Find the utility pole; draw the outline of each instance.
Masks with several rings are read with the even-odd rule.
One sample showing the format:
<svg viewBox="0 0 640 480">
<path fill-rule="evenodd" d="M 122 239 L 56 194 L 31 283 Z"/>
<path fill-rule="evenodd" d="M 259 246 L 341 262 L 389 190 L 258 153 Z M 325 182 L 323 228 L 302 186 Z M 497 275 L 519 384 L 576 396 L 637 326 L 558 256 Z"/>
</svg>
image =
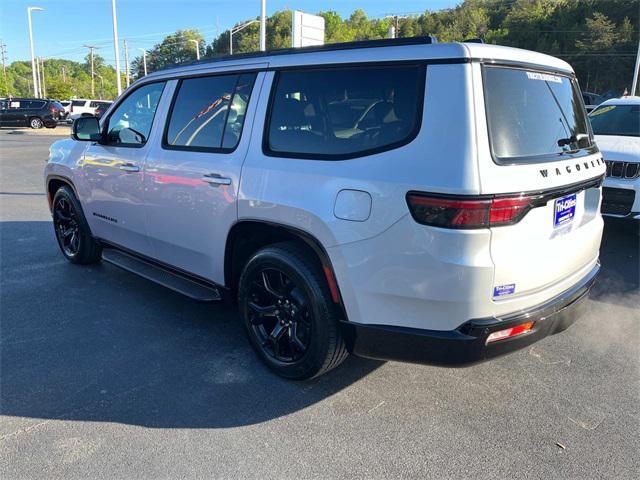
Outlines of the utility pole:
<svg viewBox="0 0 640 480">
<path fill-rule="evenodd" d="M 260 51 L 266 51 L 266 0 L 261 0 L 261 5 L 260 28 Z"/>
<path fill-rule="evenodd" d="M 38 59 L 36 56 L 35 62 L 35 66 L 36 78 L 35 78 L 37 85 L 37 92 L 35 96 L 36 98 L 40 98 L 42 97 L 40 75 L 40 64 Z"/>
<path fill-rule="evenodd" d="M 62 73 L 63 83 L 66 83 L 66 70 L 65 66 L 63 66 L 61 67 Z"/>
<path fill-rule="evenodd" d="M 9 87 L 8 85 L 6 69 L 6 46 L 4 43 L 0 42 L 0 52 L 2 63 L 3 75 L 5 83 L 7 86 L 7 91 Z"/>
<path fill-rule="evenodd" d="M 34 96 L 38 98 L 38 93 L 39 91 L 36 67 L 35 54 L 32 29 L 32 20 L 31 15 L 32 11 L 43 11 L 44 9 L 40 7 L 27 7 L 28 19 L 28 24 L 30 44 L 32 69 L 33 85 Z"/>
<path fill-rule="evenodd" d="M 128 46 L 127 41 L 125 38 L 123 41 L 124 44 L 126 72 L 126 83 L 127 89 L 130 85 L 130 68 L 128 50 Z"/>
<path fill-rule="evenodd" d="M 112 0 L 112 12 L 113 34 L 114 46 L 116 75 L 117 95 L 120 96 L 122 92 L 122 89 L 120 73 L 121 69 L 120 68 L 119 45 L 117 23 L 116 0 Z"/>
<path fill-rule="evenodd" d="M 42 79 L 41 88 L 41 94 L 42 98 L 46 98 L 46 86 L 45 75 L 44 62 L 44 58 L 40 57 L 40 62 Z"/>
<path fill-rule="evenodd" d="M 199 45 L 199 41 L 196 39 L 191 39 L 189 40 L 195 43 L 196 53 L 196 60 L 199 61 L 200 59 Z"/>
<path fill-rule="evenodd" d="M 146 53 L 147 55 L 146 49 L 141 48 L 137 48 L 143 52 L 143 64 L 144 74 L 146 77 L 147 73 L 147 68 Z"/>
<path fill-rule="evenodd" d="M 84 47 L 89 49 L 90 50 L 90 54 L 91 76 L 91 93 L 92 99 L 95 95 L 95 90 L 94 79 L 95 75 L 94 68 L 94 49 L 99 48 L 91 45 L 83 45 Z"/>
</svg>

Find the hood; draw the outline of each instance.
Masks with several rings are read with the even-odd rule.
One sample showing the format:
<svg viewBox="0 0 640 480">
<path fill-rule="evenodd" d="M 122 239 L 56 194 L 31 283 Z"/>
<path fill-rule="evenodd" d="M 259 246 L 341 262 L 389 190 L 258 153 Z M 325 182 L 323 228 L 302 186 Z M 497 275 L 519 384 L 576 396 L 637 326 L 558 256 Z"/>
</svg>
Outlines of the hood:
<svg viewBox="0 0 640 480">
<path fill-rule="evenodd" d="M 640 137 L 624 136 L 596 135 L 595 141 L 605 160 L 632 162 L 640 162 Z"/>
</svg>

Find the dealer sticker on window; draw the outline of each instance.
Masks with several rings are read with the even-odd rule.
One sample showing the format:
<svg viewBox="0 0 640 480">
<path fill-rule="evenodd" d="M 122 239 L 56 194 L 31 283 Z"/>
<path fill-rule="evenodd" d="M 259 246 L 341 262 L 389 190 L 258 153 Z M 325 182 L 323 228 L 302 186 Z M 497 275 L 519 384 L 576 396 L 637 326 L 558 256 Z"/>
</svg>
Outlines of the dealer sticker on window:
<svg viewBox="0 0 640 480">
<path fill-rule="evenodd" d="M 562 77 L 554 75 L 537 72 L 526 72 L 528 79 L 533 80 L 538 80 L 557 83 L 562 83 Z"/>
<path fill-rule="evenodd" d="M 574 219 L 577 201 L 577 194 L 573 194 L 568 196 L 556 199 L 554 206 L 554 227 L 560 227 L 568 224 Z"/>
</svg>

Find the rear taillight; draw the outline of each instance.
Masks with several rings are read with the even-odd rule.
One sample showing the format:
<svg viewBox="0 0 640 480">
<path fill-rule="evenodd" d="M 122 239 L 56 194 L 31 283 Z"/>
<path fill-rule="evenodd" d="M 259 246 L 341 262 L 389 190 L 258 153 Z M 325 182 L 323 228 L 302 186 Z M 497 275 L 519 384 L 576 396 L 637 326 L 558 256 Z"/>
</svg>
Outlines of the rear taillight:
<svg viewBox="0 0 640 480">
<path fill-rule="evenodd" d="M 521 220 L 528 211 L 535 206 L 539 196 L 490 197 L 481 198 L 449 197 L 434 196 L 418 193 L 409 193 L 406 198 L 412 216 L 418 223 L 445 228 L 469 229 L 508 225 L 516 223 Z"/>
</svg>

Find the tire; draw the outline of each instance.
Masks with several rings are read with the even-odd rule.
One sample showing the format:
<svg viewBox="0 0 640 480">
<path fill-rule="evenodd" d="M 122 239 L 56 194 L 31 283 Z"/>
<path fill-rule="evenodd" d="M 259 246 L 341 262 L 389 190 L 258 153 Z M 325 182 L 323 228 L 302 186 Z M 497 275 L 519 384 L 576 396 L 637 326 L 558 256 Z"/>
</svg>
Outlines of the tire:
<svg viewBox="0 0 640 480">
<path fill-rule="evenodd" d="M 305 249 L 294 243 L 286 242 L 262 248 L 251 257 L 244 267 L 239 280 L 238 293 L 239 310 L 251 345 L 265 364 L 277 374 L 287 379 L 304 380 L 319 376 L 336 367 L 349 355 L 338 325 L 338 309 L 332 301 L 325 277 L 317 262 Z"/>
<path fill-rule="evenodd" d="M 44 124 L 44 122 L 38 117 L 33 117 L 29 119 L 29 126 L 33 129 L 39 129 L 43 128 Z"/>
<path fill-rule="evenodd" d="M 54 195 L 52 213 L 56 239 L 62 253 L 69 262 L 77 264 L 92 264 L 101 260 L 102 248 L 93 238 L 79 202 L 69 186 L 61 186 Z"/>
</svg>

